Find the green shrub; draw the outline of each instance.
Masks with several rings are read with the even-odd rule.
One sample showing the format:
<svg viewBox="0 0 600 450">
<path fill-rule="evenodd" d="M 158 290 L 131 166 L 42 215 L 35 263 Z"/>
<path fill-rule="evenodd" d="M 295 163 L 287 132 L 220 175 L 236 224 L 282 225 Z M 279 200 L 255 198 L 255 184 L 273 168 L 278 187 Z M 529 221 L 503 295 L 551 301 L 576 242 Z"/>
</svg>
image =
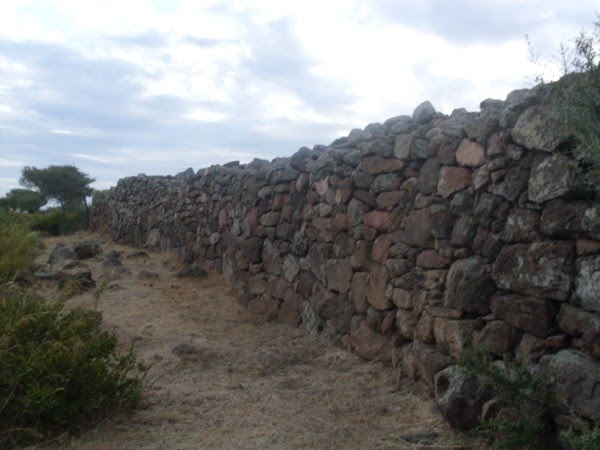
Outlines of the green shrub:
<svg viewBox="0 0 600 450">
<path fill-rule="evenodd" d="M 556 83 L 545 83 L 541 77 L 537 78 L 547 94 L 546 100 L 552 108 L 558 128 L 569 131 L 573 138 L 574 156 L 579 159 L 587 174 L 587 179 L 591 189 L 595 191 L 596 195 L 600 195 L 600 16 L 595 23 L 592 31 L 583 31 L 574 40 L 572 46 L 562 46 L 558 56 L 564 77 Z"/>
<path fill-rule="evenodd" d="M 0 447 L 30 443 L 66 431 L 80 429 L 109 412 L 130 410 L 139 403 L 147 368 L 137 361 L 132 349 L 123 355 L 118 354 L 116 336 L 100 331 L 101 316 L 98 312 L 79 309 L 65 311 L 61 302 L 46 302 L 25 293 L 0 292 Z"/>
<path fill-rule="evenodd" d="M 592 428 L 587 427 L 581 432 L 577 433 L 572 430 L 563 433 L 563 436 L 571 448 L 573 450 L 596 450 L 600 448 L 600 427 Z"/>
<path fill-rule="evenodd" d="M 460 366 L 470 374 L 479 376 L 483 383 L 491 388 L 496 399 L 495 414 L 483 421 L 476 431 L 491 443 L 491 448 L 548 449 L 557 447 L 550 409 L 554 402 L 553 393 L 548 387 L 546 378 L 541 374 L 531 373 L 525 366 L 507 356 L 502 360 L 493 360 L 485 350 L 470 348 L 460 361 Z"/>
<path fill-rule="evenodd" d="M 37 213 L 32 215 L 31 228 L 33 230 L 49 236 L 60 236 L 62 233 L 62 212 L 58 209 L 53 209 Z M 66 214 L 65 233 L 68 234 L 72 233 L 78 230 L 85 229 L 86 219 L 85 211 L 81 210 L 76 210 L 74 211 L 68 211 Z"/>
<path fill-rule="evenodd" d="M 27 271 L 30 267 L 33 260 L 39 249 L 41 244 L 37 235 L 28 230 L 26 226 L 20 223 L 11 222 L 5 217 L 0 225 L 0 284 L 3 284 L 15 278 L 20 272 Z"/>
</svg>

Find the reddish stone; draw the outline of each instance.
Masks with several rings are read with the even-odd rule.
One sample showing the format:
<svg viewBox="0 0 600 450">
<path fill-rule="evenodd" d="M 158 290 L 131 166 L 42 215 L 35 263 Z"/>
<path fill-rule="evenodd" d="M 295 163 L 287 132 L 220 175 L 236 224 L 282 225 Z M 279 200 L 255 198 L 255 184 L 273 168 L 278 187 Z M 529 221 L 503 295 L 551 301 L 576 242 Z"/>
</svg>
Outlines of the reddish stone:
<svg viewBox="0 0 600 450">
<path fill-rule="evenodd" d="M 507 353 L 512 352 L 518 336 L 513 327 L 502 321 L 491 321 L 482 330 L 474 332 L 474 343 L 476 347 L 498 356 L 502 356 Z"/>
<path fill-rule="evenodd" d="M 391 236 L 387 234 L 380 236 L 374 241 L 372 251 L 372 260 L 378 262 L 382 263 L 387 258 L 389 250 L 392 244 Z"/>
<path fill-rule="evenodd" d="M 546 339 L 545 346 L 548 350 L 553 351 L 557 351 L 564 348 L 568 346 L 569 342 L 569 339 L 567 335 L 562 334 L 560 335 L 550 336 Z"/>
<path fill-rule="evenodd" d="M 412 309 L 413 305 L 412 302 L 412 298 L 411 291 L 399 288 L 395 288 L 393 292 L 393 302 L 398 308 L 405 309 Z"/>
<path fill-rule="evenodd" d="M 514 327 L 538 337 L 546 337 L 552 324 L 553 317 L 550 306 L 547 301 L 538 298 L 515 295 L 496 295 L 491 300 L 491 310 L 496 317 L 505 321 Z"/>
<path fill-rule="evenodd" d="M 249 310 L 253 315 L 268 321 L 277 317 L 279 312 L 279 302 L 275 299 L 267 295 L 266 295 L 251 300 L 248 305 Z"/>
<path fill-rule="evenodd" d="M 301 173 L 296 182 L 295 187 L 296 191 L 300 192 L 304 192 L 308 189 L 309 183 L 309 174 L 307 173 Z"/>
<path fill-rule="evenodd" d="M 248 212 L 246 216 L 246 220 L 252 229 L 256 228 L 259 224 L 259 209 L 256 207 L 252 207 Z"/>
<path fill-rule="evenodd" d="M 533 362 L 537 362 L 541 356 L 545 348 L 545 340 L 526 333 L 522 337 L 520 342 L 516 349 L 515 353 L 516 359 L 520 361 L 524 364 L 529 364 Z"/>
<path fill-rule="evenodd" d="M 583 335 L 582 342 L 582 350 L 597 359 L 600 359 L 600 329 L 592 329 L 587 332 Z"/>
<path fill-rule="evenodd" d="M 453 194 L 470 186 L 471 184 L 471 172 L 469 169 L 461 167 L 443 167 L 440 172 L 437 188 L 438 193 L 445 198 L 449 197 Z"/>
<path fill-rule="evenodd" d="M 600 253 L 600 241 L 584 240 L 576 240 L 576 247 L 577 255 L 580 256 L 595 254 Z"/>
<path fill-rule="evenodd" d="M 392 191 L 390 192 L 385 192 L 378 195 L 376 199 L 377 207 L 381 209 L 386 209 L 398 205 L 403 198 L 407 195 L 401 191 Z"/>
<path fill-rule="evenodd" d="M 220 229 L 221 229 L 227 226 L 227 212 L 224 208 L 219 211 L 218 220 L 218 224 Z"/>
<path fill-rule="evenodd" d="M 428 269 L 437 269 L 448 268 L 450 261 L 446 258 L 442 257 L 438 252 L 434 250 L 429 249 L 425 250 L 418 255 L 416 262 L 417 266 L 422 267 Z"/>
<path fill-rule="evenodd" d="M 357 313 L 362 315 L 366 314 L 369 306 L 366 295 L 367 289 L 367 283 L 368 273 L 364 272 L 357 272 L 353 274 L 351 286 L 350 299 L 354 305 Z"/>
<path fill-rule="evenodd" d="M 361 357 L 368 360 L 375 360 L 385 362 L 390 360 L 391 356 L 391 345 L 389 339 L 381 335 L 370 329 L 364 320 L 363 320 L 351 330 L 351 342 L 355 352 Z"/>
<path fill-rule="evenodd" d="M 340 212 L 334 216 L 333 221 L 333 228 L 338 231 L 348 230 L 348 218 L 347 214 Z"/>
<path fill-rule="evenodd" d="M 363 219 L 364 225 L 379 231 L 387 231 L 393 229 L 395 222 L 395 216 L 389 212 L 383 211 L 373 211 L 365 214 Z"/>
<path fill-rule="evenodd" d="M 418 322 L 415 332 L 415 339 L 419 341 L 423 342 L 427 344 L 435 344 L 435 338 L 433 333 L 434 317 L 428 314 L 423 314 Z"/>
<path fill-rule="evenodd" d="M 381 332 L 384 336 L 388 336 L 391 335 L 394 329 L 395 325 L 396 317 L 396 313 L 393 311 L 389 311 L 385 316 L 382 322 L 381 327 Z"/>
<path fill-rule="evenodd" d="M 416 314 L 411 310 L 397 310 L 396 317 L 396 324 L 398 328 L 400 334 L 407 339 L 413 340 L 418 321 Z"/>
<path fill-rule="evenodd" d="M 403 241 L 412 246 L 430 248 L 434 246 L 436 240 L 449 238 L 451 234 L 454 221 L 454 217 L 447 210 L 438 207 L 438 205 L 410 212 L 405 222 L 405 228 L 403 237 Z"/>
<path fill-rule="evenodd" d="M 263 274 L 258 274 L 248 278 L 247 286 L 248 292 L 252 295 L 262 294 L 266 291 L 267 285 L 266 281 Z"/>
<path fill-rule="evenodd" d="M 387 284 L 389 280 L 389 276 L 387 268 L 381 265 L 374 265 L 369 272 L 367 287 L 367 298 L 370 304 L 381 311 L 391 307 L 391 303 L 389 299 L 387 299 L 386 294 Z"/>
<path fill-rule="evenodd" d="M 483 147 L 478 143 L 467 139 L 463 139 L 456 153 L 456 160 L 460 166 L 477 167 L 481 166 L 484 162 L 485 158 L 485 152 Z"/>
<path fill-rule="evenodd" d="M 404 161 L 394 158 L 384 158 L 380 156 L 371 156 L 365 158 L 362 164 L 361 169 L 363 171 L 370 174 L 379 174 L 393 172 L 401 170 L 404 166 Z"/>
<path fill-rule="evenodd" d="M 278 320 L 283 323 L 293 327 L 299 327 L 301 320 L 301 314 L 291 305 L 285 302 L 283 302 L 280 307 L 278 313 Z"/>
</svg>

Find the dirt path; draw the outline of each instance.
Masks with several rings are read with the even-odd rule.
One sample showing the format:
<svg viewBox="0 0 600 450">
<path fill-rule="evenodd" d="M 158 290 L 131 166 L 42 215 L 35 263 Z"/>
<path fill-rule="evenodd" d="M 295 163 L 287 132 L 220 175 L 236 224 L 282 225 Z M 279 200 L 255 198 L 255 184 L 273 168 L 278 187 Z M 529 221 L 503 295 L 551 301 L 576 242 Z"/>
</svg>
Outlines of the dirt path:
<svg viewBox="0 0 600 450">
<path fill-rule="evenodd" d="M 83 435 L 61 442 L 60 448 L 83 449 L 193 449 L 216 448 L 233 449 L 346 448 L 460 448 L 465 441 L 451 432 L 436 412 L 433 403 L 410 393 L 409 388 L 399 386 L 395 371 L 375 363 L 365 362 L 352 353 L 337 347 L 322 336 L 313 336 L 277 323 L 259 323 L 235 302 L 223 278 L 214 274 L 202 279 L 175 278 L 176 261 L 167 254 L 150 253 L 146 258 L 127 258 L 135 249 L 114 244 L 105 236 L 86 234 L 72 237 L 47 239 L 44 261 L 56 243 L 91 238 L 101 243 L 104 251 L 121 251 L 125 272 L 111 280 L 96 306 L 102 311 L 106 325 L 118 334 L 123 344 L 133 341 L 138 354 L 146 363 L 152 363 L 149 378 L 153 383 L 140 409 L 130 416 L 110 418 Z M 98 258 L 86 262 L 98 284 L 108 275 Z M 94 307 L 95 297 L 89 292 L 71 299 L 73 303 Z M 144 270 L 156 272 L 158 279 L 140 279 L 137 274 Z"/>
</svg>

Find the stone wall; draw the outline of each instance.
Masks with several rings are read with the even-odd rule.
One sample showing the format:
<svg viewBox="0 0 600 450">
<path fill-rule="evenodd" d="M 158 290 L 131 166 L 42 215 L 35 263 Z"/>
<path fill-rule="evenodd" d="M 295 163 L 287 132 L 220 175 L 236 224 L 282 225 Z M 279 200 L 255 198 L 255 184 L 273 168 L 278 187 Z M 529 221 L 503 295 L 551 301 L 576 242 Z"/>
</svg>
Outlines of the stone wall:
<svg viewBox="0 0 600 450">
<path fill-rule="evenodd" d="M 188 262 L 224 273 L 242 303 L 258 315 L 331 336 L 364 358 L 397 362 L 407 376 L 432 390 L 435 375 L 460 356 L 470 342 L 498 356 L 509 353 L 529 363 L 551 366 L 559 393 L 576 414 L 600 422 L 600 233 L 590 225 L 594 218 L 594 192 L 586 188 L 578 163 L 568 155 L 568 141 L 551 123 L 537 91 L 521 90 L 510 93 L 506 101 L 485 100 L 478 114 L 456 109 L 449 117 L 436 112 L 429 102 L 422 103 L 411 116 L 400 116 L 356 130 L 329 145 L 301 149 L 290 158 L 210 167 L 194 173 L 191 169 L 173 177 L 150 177 L 143 175 L 122 179 L 116 187 L 93 196 L 93 228 L 110 233 L 117 242 L 176 252 Z"/>
</svg>

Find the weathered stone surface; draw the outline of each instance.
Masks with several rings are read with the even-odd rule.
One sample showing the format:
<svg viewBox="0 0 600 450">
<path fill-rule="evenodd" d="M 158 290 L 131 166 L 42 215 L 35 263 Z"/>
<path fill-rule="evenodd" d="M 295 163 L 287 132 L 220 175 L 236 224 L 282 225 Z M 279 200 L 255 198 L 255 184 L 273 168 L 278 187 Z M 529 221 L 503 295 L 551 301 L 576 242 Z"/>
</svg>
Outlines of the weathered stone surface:
<svg viewBox="0 0 600 450">
<path fill-rule="evenodd" d="M 476 347 L 487 351 L 500 357 L 512 351 L 517 340 L 518 335 L 512 327 L 503 321 L 491 321 L 482 330 L 474 332 L 474 337 L 473 342 Z"/>
<path fill-rule="evenodd" d="M 327 262 L 325 271 L 328 289 L 344 294 L 349 291 L 353 272 L 352 267 L 348 258 L 343 259 L 331 260 Z"/>
<path fill-rule="evenodd" d="M 560 300 L 567 300 L 573 281 L 574 266 L 573 262 L 574 256 L 574 245 L 569 242 L 538 242 L 531 244 L 518 244 L 505 246 L 499 254 L 493 267 L 492 276 L 499 288 L 527 295 L 535 295 Z"/>
<path fill-rule="evenodd" d="M 386 234 L 387 235 L 382 235 L 376 238 L 373 244 L 371 257 L 373 261 L 381 263 L 387 258 L 389 250 L 392 244 L 391 236 Z"/>
<path fill-rule="evenodd" d="M 484 314 L 490 311 L 489 299 L 494 294 L 496 289 L 491 277 L 485 267 L 484 260 L 480 257 L 471 257 L 471 258 L 459 260 L 452 264 L 447 277 L 444 298 L 444 306 L 450 308 L 472 313 Z"/>
<path fill-rule="evenodd" d="M 536 298 L 517 295 L 496 295 L 491 300 L 491 308 L 495 317 L 503 320 L 514 327 L 538 337 L 546 337 L 551 327 L 553 318 L 551 309 L 549 303 L 545 300 Z"/>
<path fill-rule="evenodd" d="M 423 268 L 428 269 L 443 269 L 448 267 L 450 263 L 450 260 L 440 255 L 436 250 L 429 249 L 423 251 L 417 256 L 416 265 Z"/>
<path fill-rule="evenodd" d="M 357 313 L 363 315 L 367 314 L 367 309 L 369 309 L 369 303 L 367 300 L 367 279 L 369 275 L 367 272 L 355 272 L 352 276 L 352 284 L 350 288 L 350 299 L 354 305 Z"/>
<path fill-rule="evenodd" d="M 529 200 L 536 203 L 541 203 L 561 197 L 566 197 L 575 193 L 578 188 L 578 184 L 574 168 L 575 162 L 563 154 L 557 153 L 548 156 L 536 159 L 531 169 L 528 187 L 528 192 Z"/>
<path fill-rule="evenodd" d="M 554 355 L 543 356 L 539 364 L 545 368 L 550 378 L 550 382 L 560 401 L 569 407 L 576 415 L 581 416 L 596 422 L 600 421 L 600 393 L 598 387 L 600 383 L 600 362 L 576 350 L 563 350 Z"/>
<path fill-rule="evenodd" d="M 264 320 L 270 320 L 274 319 L 278 316 L 279 312 L 279 302 L 275 299 L 267 295 L 262 295 L 249 301 L 248 308 L 252 314 Z"/>
<path fill-rule="evenodd" d="M 241 246 L 241 251 L 244 258 L 251 262 L 256 263 L 262 261 L 263 239 L 256 237 L 244 240 L 243 239 Z"/>
<path fill-rule="evenodd" d="M 379 310 L 384 310 L 391 307 L 391 302 L 386 296 L 387 285 L 389 280 L 389 274 L 387 268 L 381 265 L 374 265 L 369 272 L 367 287 L 367 299 L 369 303 Z"/>
<path fill-rule="evenodd" d="M 545 151 L 545 152 L 553 152 L 559 144 L 566 140 L 566 135 L 558 129 L 553 121 L 551 112 L 547 107 L 539 106 L 532 106 L 524 111 L 519 117 L 511 132 L 511 136 L 516 143 L 529 149 Z"/>
<path fill-rule="evenodd" d="M 491 392 L 482 385 L 476 376 L 466 374 L 457 366 L 450 366 L 438 373 L 435 377 L 435 392 L 436 402 L 443 416 L 453 427 L 465 430 L 471 429 L 478 425 L 484 403 L 491 398 Z"/>
<path fill-rule="evenodd" d="M 436 113 L 435 109 L 430 101 L 425 101 L 415 108 L 412 115 L 412 121 L 418 124 L 423 124 L 428 122 L 435 117 Z"/>
<path fill-rule="evenodd" d="M 471 185 L 471 172 L 469 169 L 461 167 L 443 167 L 440 172 L 439 179 L 437 187 L 437 191 L 442 197 L 447 198 L 456 192 L 463 190 Z"/>
<path fill-rule="evenodd" d="M 435 206 L 414 211 L 409 214 L 406 220 L 403 241 L 411 246 L 430 248 L 434 246 L 436 239 L 446 239 L 450 237 L 451 232 L 454 222 L 454 218 L 447 210 L 438 208 Z"/>
<path fill-rule="evenodd" d="M 456 157 L 457 163 L 461 166 L 474 167 L 478 167 L 482 165 L 485 160 L 485 150 L 479 143 L 471 141 L 467 139 L 463 139 L 456 153 Z"/>
<path fill-rule="evenodd" d="M 88 241 L 78 241 L 71 244 L 70 248 L 75 255 L 77 259 L 81 260 L 85 259 L 89 259 L 94 257 L 102 253 L 102 249 L 100 244 L 95 241 L 86 240 Z"/>
<path fill-rule="evenodd" d="M 287 255 L 283 262 L 283 274 L 289 283 L 293 282 L 296 277 L 300 271 L 298 260 L 295 256 L 291 255 Z"/>
<path fill-rule="evenodd" d="M 590 330 L 583 335 L 582 340 L 582 350 L 589 355 L 596 359 L 600 359 L 600 328 Z"/>
<path fill-rule="evenodd" d="M 385 211 L 371 211 L 373 212 L 366 213 L 363 220 L 365 225 L 376 230 L 381 231 L 387 231 L 393 228 L 395 223 L 395 219 L 393 214 Z"/>
<path fill-rule="evenodd" d="M 439 178 L 440 165 L 436 159 L 432 158 L 427 160 L 421 168 L 420 175 L 419 175 L 417 187 L 420 192 L 424 194 L 432 194 L 436 192 Z"/>
<path fill-rule="evenodd" d="M 575 294 L 583 309 L 589 311 L 600 312 L 600 255 L 577 259 L 577 266 L 578 270 L 575 284 L 576 288 Z"/>
<path fill-rule="evenodd" d="M 433 330 L 437 347 L 442 352 L 455 358 L 459 358 L 467 347 L 471 342 L 474 329 L 474 322 L 471 320 L 453 320 L 441 318 L 435 318 Z"/>
<path fill-rule="evenodd" d="M 360 169 L 369 174 L 379 175 L 380 174 L 394 172 L 399 171 L 403 168 L 405 163 L 403 161 L 396 158 L 385 158 L 378 156 L 365 157 Z"/>
<path fill-rule="evenodd" d="M 583 311 L 582 309 L 565 303 L 561 305 L 560 312 L 558 316 L 558 324 L 560 329 L 566 333 L 573 336 L 579 336 L 593 329 L 600 329 L 600 315 L 590 312 Z"/>
<path fill-rule="evenodd" d="M 540 238 L 539 226 L 540 222 L 540 214 L 536 211 L 525 209 L 517 208 L 512 210 L 506 221 L 503 236 L 504 240 L 509 243 L 516 242 L 530 242 Z"/>
<path fill-rule="evenodd" d="M 351 341 L 355 352 L 364 359 L 386 362 L 391 358 L 391 345 L 389 339 L 381 335 L 370 329 L 364 320 L 360 320 L 357 324 L 353 325 L 350 336 L 351 336 Z"/>
<path fill-rule="evenodd" d="M 48 259 L 48 264 L 53 265 L 60 261 L 73 260 L 78 259 L 74 251 L 71 249 L 60 243 L 58 243 L 54 248 L 51 253 Z"/>
<path fill-rule="evenodd" d="M 584 217 L 586 207 L 585 203 L 577 202 L 567 202 L 563 200 L 552 200 L 546 206 L 542 214 L 540 228 L 545 235 L 556 237 L 568 237 L 574 233 L 585 231 Z"/>
</svg>

